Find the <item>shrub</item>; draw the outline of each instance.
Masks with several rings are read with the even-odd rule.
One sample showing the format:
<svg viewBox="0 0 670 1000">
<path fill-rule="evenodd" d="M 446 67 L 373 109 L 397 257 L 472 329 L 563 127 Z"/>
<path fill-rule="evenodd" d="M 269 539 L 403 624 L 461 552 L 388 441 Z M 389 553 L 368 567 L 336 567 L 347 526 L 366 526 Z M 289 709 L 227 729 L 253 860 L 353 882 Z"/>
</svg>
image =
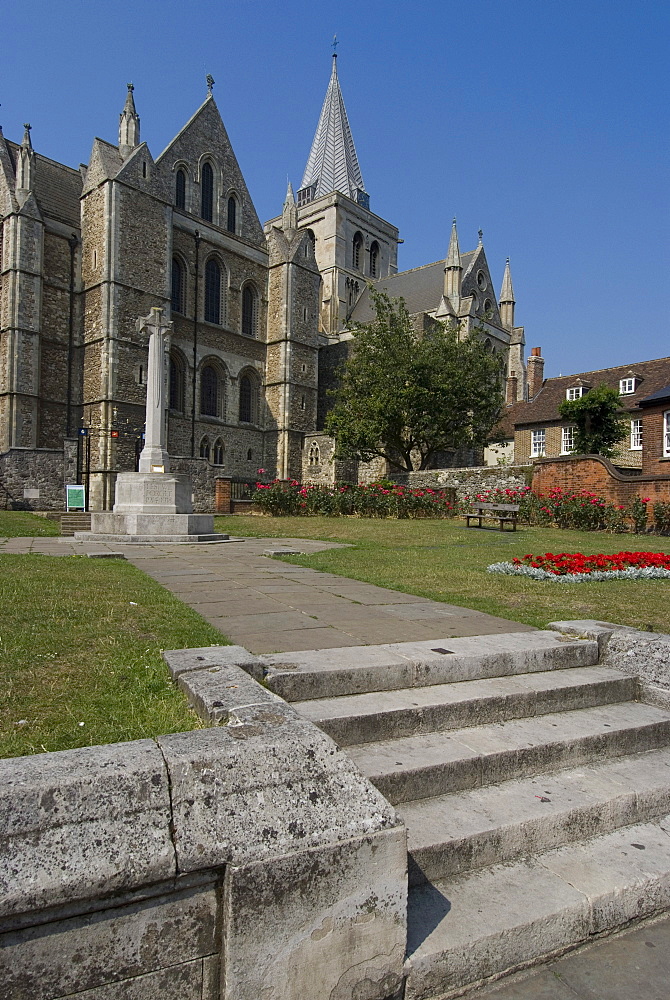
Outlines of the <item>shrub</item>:
<svg viewBox="0 0 670 1000">
<path fill-rule="evenodd" d="M 254 499 L 257 507 L 263 512 L 275 516 L 333 516 L 354 515 L 373 518 L 390 518 L 450 517 L 454 515 L 453 490 L 411 489 L 385 481 L 365 485 L 343 483 L 330 486 L 301 484 L 295 480 L 285 481 L 276 480 L 269 484 L 258 483 Z"/>
</svg>

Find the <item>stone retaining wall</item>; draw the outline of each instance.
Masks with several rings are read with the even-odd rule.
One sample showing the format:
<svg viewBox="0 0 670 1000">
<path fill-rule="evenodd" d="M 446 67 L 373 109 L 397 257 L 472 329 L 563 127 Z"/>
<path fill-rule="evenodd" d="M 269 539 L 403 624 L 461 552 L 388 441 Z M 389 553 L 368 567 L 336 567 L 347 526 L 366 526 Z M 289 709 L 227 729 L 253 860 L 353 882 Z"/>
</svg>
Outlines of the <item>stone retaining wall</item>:
<svg viewBox="0 0 670 1000">
<path fill-rule="evenodd" d="M 329 738 L 237 665 L 233 647 L 181 651 L 182 663 L 173 669 L 205 715 L 217 723 L 213 728 L 126 743 L 0 761 L 0 942 L 3 953 L 0 1000 L 52 1000 L 75 996 L 84 1000 L 345 1000 L 395 1000 L 401 992 L 406 928 L 406 834 L 393 809 Z"/>
<path fill-rule="evenodd" d="M 532 466 L 509 466 L 491 467 L 481 466 L 450 469 L 441 469 L 418 471 L 405 474 L 397 474 L 393 476 L 394 481 L 413 488 L 424 488 L 441 489 L 452 487 L 456 489 L 456 494 L 459 499 L 487 490 L 500 489 L 523 489 L 528 487 Z"/>
</svg>

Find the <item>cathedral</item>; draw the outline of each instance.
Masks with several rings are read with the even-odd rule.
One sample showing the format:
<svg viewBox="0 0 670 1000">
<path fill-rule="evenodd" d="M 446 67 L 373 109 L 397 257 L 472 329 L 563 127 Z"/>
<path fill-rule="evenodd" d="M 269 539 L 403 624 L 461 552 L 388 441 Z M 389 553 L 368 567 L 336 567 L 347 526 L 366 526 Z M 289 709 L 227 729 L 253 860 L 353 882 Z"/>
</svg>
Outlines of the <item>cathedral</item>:
<svg viewBox="0 0 670 1000">
<path fill-rule="evenodd" d="M 327 481 L 363 474 L 333 461 L 333 443 L 321 431 L 336 371 L 351 342 L 350 325 L 371 318 L 370 283 L 404 299 L 418 326 L 437 319 L 456 321 L 464 333 L 477 326 L 490 349 L 506 358 L 509 392 L 521 401 L 527 395 L 523 329 L 514 325 L 514 300 L 509 263 L 505 267 L 500 298 L 496 299 L 482 241 L 474 250 L 461 254 L 455 220 L 444 260 L 403 272 L 397 270 L 398 228 L 372 213 L 345 108 L 334 55 L 325 99 L 300 187 L 289 186 L 281 215 L 261 226 L 213 96 L 212 77 L 204 103 L 156 159 L 140 137 L 140 121 L 130 83 L 119 123 L 118 145 L 95 138 L 88 163 L 75 170 L 35 151 L 29 124 L 19 145 L 0 134 L 0 492 L 35 509 L 63 509 L 63 484 L 85 481 L 90 510 L 111 509 L 117 472 L 134 470 L 142 447 L 148 347 L 137 321 L 156 306 L 171 319 L 167 423 L 168 447 L 174 471 L 191 474 L 197 509 L 211 508 L 215 478 L 252 482 L 259 474 Z"/>
</svg>

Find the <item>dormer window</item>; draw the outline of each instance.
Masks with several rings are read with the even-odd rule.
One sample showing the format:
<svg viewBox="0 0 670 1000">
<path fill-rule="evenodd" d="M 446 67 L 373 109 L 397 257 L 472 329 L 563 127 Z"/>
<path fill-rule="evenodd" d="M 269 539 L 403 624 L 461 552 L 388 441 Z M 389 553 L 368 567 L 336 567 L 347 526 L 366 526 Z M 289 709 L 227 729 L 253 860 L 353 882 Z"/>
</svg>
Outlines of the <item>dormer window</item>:
<svg viewBox="0 0 670 1000">
<path fill-rule="evenodd" d="M 566 399 L 570 401 L 575 400 L 581 398 L 584 394 L 584 387 L 580 386 L 569 388 L 566 391 Z"/>
<path fill-rule="evenodd" d="M 637 379 L 634 377 L 630 377 L 619 380 L 619 393 L 622 395 L 631 394 L 636 391 Z"/>
</svg>

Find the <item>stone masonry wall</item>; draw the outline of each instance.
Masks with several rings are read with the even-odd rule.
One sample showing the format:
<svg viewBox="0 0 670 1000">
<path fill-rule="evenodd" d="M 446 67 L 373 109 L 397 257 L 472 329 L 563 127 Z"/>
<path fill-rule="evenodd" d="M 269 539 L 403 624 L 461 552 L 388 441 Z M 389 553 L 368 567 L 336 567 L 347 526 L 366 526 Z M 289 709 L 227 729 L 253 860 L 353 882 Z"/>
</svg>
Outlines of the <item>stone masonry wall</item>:
<svg viewBox="0 0 670 1000">
<path fill-rule="evenodd" d="M 192 677 L 192 690 L 217 689 L 217 725 L 208 729 L 131 742 L 0 761 L 0 1000 L 55 1000 L 76 995 L 84 1000 L 345 1000 L 392 1000 L 402 987 L 406 921 L 406 832 L 392 808 L 327 736 L 229 660 L 236 646 L 177 651 L 185 659 L 178 672 Z"/>
<path fill-rule="evenodd" d="M 404 475 L 394 475 L 392 478 L 413 488 L 427 488 L 440 489 L 455 486 L 458 499 L 484 491 L 496 489 L 524 489 L 530 485 L 529 479 L 532 466 L 483 467 L 418 471 Z"/>
<path fill-rule="evenodd" d="M 37 449 L 11 449 L 0 456 L 0 484 L 10 495 L 12 508 L 16 509 L 40 511 L 51 510 L 64 511 L 65 504 L 63 450 Z M 30 496 L 25 496 L 25 491 L 29 491 Z M 36 490 L 38 495 L 34 496 Z"/>
</svg>

